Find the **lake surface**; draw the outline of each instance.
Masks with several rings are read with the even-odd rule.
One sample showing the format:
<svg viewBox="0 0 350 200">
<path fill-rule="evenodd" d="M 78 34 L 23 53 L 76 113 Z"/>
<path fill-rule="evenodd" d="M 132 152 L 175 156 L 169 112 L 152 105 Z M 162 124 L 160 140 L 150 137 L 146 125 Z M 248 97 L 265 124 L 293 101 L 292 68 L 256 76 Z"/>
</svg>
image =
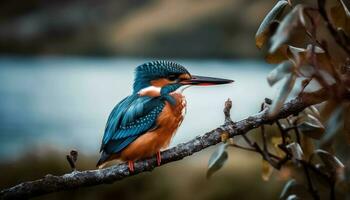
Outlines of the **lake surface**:
<svg viewBox="0 0 350 200">
<path fill-rule="evenodd" d="M 43 57 L 37 58 L 0 57 L 0 156 L 5 160 L 26 152 L 49 148 L 68 152 L 72 148 L 78 149 L 80 153 L 97 154 L 98 152 L 106 121 L 111 110 L 120 100 L 131 93 L 134 69 L 138 65 L 150 60 L 142 59 L 127 59 Z M 173 140 L 171 146 L 187 141 L 196 136 L 211 130 L 222 124 L 224 119 L 222 111 L 225 100 L 230 97 L 233 101 L 232 116 L 234 120 L 239 120 L 257 112 L 265 97 L 273 97 L 275 89 L 270 88 L 266 81 L 266 76 L 272 67 L 262 62 L 249 61 L 193 60 L 175 60 L 185 66 L 193 74 L 226 78 L 235 80 L 234 84 L 206 87 L 190 87 L 184 91 L 188 103 L 187 114 L 183 123 Z"/>
</svg>

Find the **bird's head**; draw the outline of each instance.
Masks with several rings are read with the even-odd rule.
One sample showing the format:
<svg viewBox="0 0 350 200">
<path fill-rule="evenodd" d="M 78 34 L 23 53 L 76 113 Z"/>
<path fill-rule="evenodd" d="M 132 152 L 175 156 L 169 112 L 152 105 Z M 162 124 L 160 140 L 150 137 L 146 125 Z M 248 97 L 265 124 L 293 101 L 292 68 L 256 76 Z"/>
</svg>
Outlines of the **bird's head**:
<svg viewBox="0 0 350 200">
<path fill-rule="evenodd" d="M 182 86 L 191 85 L 203 86 L 223 84 L 230 83 L 234 80 L 200 76 L 193 75 L 189 73 L 185 67 L 176 63 L 168 61 L 155 61 L 153 62 L 149 62 L 141 65 L 136 68 L 135 75 L 134 86 L 133 84 L 134 93 L 144 94 L 152 96 L 162 93 L 169 93 L 174 91 Z"/>
</svg>

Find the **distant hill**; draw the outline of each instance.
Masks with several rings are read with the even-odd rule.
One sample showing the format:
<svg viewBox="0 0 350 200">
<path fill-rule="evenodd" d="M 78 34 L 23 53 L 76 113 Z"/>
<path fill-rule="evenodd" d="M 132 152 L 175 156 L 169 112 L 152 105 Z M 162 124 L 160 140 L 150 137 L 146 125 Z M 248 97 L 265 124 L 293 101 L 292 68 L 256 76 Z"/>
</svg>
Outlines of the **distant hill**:
<svg viewBox="0 0 350 200">
<path fill-rule="evenodd" d="M 254 58 L 260 55 L 255 47 L 254 38 L 255 32 L 261 20 L 272 5 L 272 1 L 217 0 L 121 0 L 69 0 L 42 1 L 38 0 L 18 0 L 2 2 L 0 8 L 0 54 L 46 54 L 120 56 L 163 57 L 189 57 L 232 58 L 236 57 L 243 58 Z"/>
</svg>

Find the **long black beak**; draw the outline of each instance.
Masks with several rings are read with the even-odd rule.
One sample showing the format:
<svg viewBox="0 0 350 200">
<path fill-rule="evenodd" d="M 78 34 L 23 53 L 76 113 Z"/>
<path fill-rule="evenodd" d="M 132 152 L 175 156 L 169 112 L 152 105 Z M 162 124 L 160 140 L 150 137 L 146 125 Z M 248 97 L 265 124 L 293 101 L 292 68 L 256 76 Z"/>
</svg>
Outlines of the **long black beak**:
<svg viewBox="0 0 350 200">
<path fill-rule="evenodd" d="M 182 81 L 181 82 L 182 84 L 187 85 L 193 85 L 204 86 L 217 85 L 222 84 L 226 84 L 234 82 L 233 80 L 217 78 L 212 77 L 198 76 L 192 75 L 190 79 Z"/>
</svg>

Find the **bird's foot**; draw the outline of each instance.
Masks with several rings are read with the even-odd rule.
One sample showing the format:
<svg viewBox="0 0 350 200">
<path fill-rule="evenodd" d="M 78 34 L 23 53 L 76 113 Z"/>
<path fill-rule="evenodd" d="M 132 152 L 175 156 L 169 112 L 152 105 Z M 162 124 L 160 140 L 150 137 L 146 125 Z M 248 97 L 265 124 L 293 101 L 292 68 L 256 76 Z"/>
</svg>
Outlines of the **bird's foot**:
<svg viewBox="0 0 350 200">
<path fill-rule="evenodd" d="M 134 161 L 128 161 L 128 167 L 130 172 L 133 173 L 134 171 Z"/>
<path fill-rule="evenodd" d="M 162 160 L 160 151 L 158 151 L 156 155 L 157 161 L 157 165 L 160 166 L 161 164 L 161 160 Z"/>
</svg>

